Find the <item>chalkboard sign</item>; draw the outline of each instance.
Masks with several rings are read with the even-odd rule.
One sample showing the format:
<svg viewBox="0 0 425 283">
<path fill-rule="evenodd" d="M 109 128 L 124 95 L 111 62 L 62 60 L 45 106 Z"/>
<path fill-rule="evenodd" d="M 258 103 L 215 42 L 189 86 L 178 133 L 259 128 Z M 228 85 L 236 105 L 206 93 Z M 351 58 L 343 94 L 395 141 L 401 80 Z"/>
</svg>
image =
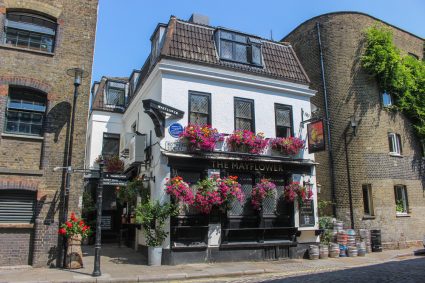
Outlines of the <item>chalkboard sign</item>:
<svg viewBox="0 0 425 283">
<path fill-rule="evenodd" d="M 101 230 L 112 230 L 112 217 L 110 216 L 102 216 L 101 219 Z"/>
<path fill-rule="evenodd" d="M 305 201 L 302 205 L 300 203 L 299 208 L 299 226 L 302 227 L 310 227 L 315 225 L 314 205 L 313 200 L 309 201 Z"/>
</svg>

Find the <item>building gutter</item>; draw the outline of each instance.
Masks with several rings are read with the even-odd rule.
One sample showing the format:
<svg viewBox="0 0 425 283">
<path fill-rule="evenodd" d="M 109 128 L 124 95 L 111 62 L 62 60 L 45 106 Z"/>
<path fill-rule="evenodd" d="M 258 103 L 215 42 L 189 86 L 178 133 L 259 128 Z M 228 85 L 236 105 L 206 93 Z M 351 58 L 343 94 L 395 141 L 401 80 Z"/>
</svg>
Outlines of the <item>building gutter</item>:
<svg viewBox="0 0 425 283">
<path fill-rule="evenodd" d="M 319 22 L 316 22 L 318 42 L 320 53 L 321 74 L 322 80 L 323 89 L 325 106 L 325 117 L 327 134 L 328 144 L 328 150 L 330 166 L 331 184 L 332 206 L 332 213 L 336 218 L 336 200 L 335 181 L 334 164 L 333 149 L 331 139 L 329 109 L 328 102 L 327 87 L 325 75 L 324 60 L 322 46 L 320 30 L 320 26 Z"/>
</svg>

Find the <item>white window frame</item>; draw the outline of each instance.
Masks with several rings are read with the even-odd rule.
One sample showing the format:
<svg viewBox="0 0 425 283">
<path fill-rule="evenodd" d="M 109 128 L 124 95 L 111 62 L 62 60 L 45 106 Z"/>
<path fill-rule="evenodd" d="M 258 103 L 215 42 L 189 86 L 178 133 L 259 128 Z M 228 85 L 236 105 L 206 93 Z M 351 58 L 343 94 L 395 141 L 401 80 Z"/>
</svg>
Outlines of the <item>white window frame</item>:
<svg viewBox="0 0 425 283">
<path fill-rule="evenodd" d="M 401 199 L 403 206 L 403 212 L 398 212 L 396 209 L 396 214 L 399 215 L 407 215 L 409 212 L 408 198 L 407 193 L 407 187 L 403 185 L 396 185 L 394 186 L 395 190 L 395 195 L 396 207 L 399 200 L 397 198 L 397 188 L 401 188 Z"/>
<path fill-rule="evenodd" d="M 401 156 L 402 149 L 401 144 L 401 138 L 399 134 L 393 133 L 388 133 L 388 141 L 392 143 L 392 147 L 394 150 L 395 151 L 390 151 L 391 156 L 392 155 Z"/>
</svg>

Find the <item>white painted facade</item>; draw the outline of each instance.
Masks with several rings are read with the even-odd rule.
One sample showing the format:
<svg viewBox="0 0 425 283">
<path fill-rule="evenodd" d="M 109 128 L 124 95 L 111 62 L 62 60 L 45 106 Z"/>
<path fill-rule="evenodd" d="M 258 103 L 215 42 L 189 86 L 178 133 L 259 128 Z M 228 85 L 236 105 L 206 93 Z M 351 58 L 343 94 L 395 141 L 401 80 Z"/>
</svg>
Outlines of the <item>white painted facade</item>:
<svg viewBox="0 0 425 283">
<path fill-rule="evenodd" d="M 122 135 L 132 132 L 132 126 L 136 121 L 138 132 L 148 135 L 152 140 L 152 156 L 151 165 L 145 173 L 148 176 L 155 176 L 155 182 L 150 181 L 151 198 L 162 201 L 167 201 L 168 197 L 164 191 L 166 179 L 170 177 L 170 169 L 167 164 L 167 157 L 161 153 L 166 147 L 167 142 L 177 141 L 168 132 L 169 125 L 177 122 L 184 126 L 188 125 L 189 91 L 211 93 L 211 125 L 220 132 L 231 134 L 234 130 L 234 97 L 254 99 L 255 119 L 255 128 L 257 133 L 263 132 L 266 137 L 271 138 L 275 137 L 275 103 L 291 105 L 293 110 L 293 123 L 295 136 L 306 140 L 306 128 L 300 126 L 302 112 L 310 114 L 310 98 L 315 95 L 315 91 L 311 90 L 307 85 L 292 83 L 280 80 L 215 68 L 166 59 L 162 59 L 155 67 L 128 107 L 122 118 Z M 165 136 L 161 138 L 156 137 L 152 120 L 144 111 L 142 103 L 146 99 L 152 99 L 185 112 L 184 117 L 180 119 L 166 118 Z M 304 231 L 298 242 L 318 242 L 318 237 L 314 235 L 314 230 L 318 229 L 318 216 L 316 208 L 315 215 L 316 227 L 298 228 Z M 314 160 L 314 155 L 304 151 L 301 158 L 305 159 Z M 314 166 L 310 176 L 304 177 L 316 184 Z M 317 209 L 317 194 L 316 187 L 314 184 L 314 205 Z M 163 248 L 170 248 L 170 242 L 168 238 L 164 243 Z M 299 227 L 297 209 L 295 215 L 295 225 Z M 139 244 L 144 244 L 143 236 L 139 232 Z M 91 156 L 95 156 L 94 152 Z"/>
<path fill-rule="evenodd" d="M 108 112 L 108 111 L 93 110 L 90 114 L 88 122 L 87 132 L 86 153 L 86 161 L 85 168 L 93 168 L 95 165 L 95 161 L 98 156 L 102 154 L 103 140 L 103 134 L 105 133 L 120 134 L 122 130 L 122 118 L 123 114 L 121 113 Z"/>
</svg>

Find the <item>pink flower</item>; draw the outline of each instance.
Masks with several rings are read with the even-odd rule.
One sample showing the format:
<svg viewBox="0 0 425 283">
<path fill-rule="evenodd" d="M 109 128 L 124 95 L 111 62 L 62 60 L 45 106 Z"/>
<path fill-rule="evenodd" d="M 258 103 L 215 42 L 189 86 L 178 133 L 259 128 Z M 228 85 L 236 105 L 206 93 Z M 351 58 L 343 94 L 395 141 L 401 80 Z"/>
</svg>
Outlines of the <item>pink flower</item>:
<svg viewBox="0 0 425 283">
<path fill-rule="evenodd" d="M 304 148 L 305 147 L 305 143 L 302 139 L 295 137 L 290 137 L 286 138 L 277 138 L 271 139 L 271 145 L 272 149 L 279 151 L 284 154 L 287 155 L 293 156 L 298 154 L 300 150 Z"/>
<path fill-rule="evenodd" d="M 266 179 L 262 179 L 259 183 L 256 184 L 251 193 L 251 203 L 256 210 L 261 210 L 262 203 L 265 198 L 271 196 L 275 195 L 276 185 L 273 183 Z"/>
</svg>

